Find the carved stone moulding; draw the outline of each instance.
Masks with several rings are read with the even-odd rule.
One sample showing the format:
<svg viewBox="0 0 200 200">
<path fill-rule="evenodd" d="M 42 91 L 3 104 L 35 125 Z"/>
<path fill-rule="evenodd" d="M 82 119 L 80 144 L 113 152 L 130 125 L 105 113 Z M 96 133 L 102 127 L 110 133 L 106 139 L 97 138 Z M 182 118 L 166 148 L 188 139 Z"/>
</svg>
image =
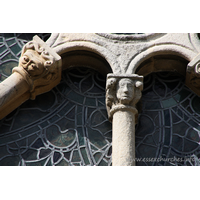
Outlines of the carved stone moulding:
<svg viewBox="0 0 200 200">
<path fill-rule="evenodd" d="M 28 84 L 30 88 L 30 91 L 31 95 L 30 99 L 35 99 L 36 96 L 50 90 L 54 87 L 59 83 L 61 79 L 62 65 L 62 61 L 60 56 L 51 48 L 43 41 L 37 36 L 34 36 L 32 41 L 29 42 L 23 47 L 20 59 L 19 60 L 19 66 L 14 68 L 13 69 L 13 73 L 16 72 L 20 74 L 21 74 Z"/>
<path fill-rule="evenodd" d="M 199 96 L 200 96 L 200 54 L 199 54 L 189 63 L 188 63 L 187 67 L 187 71 L 185 84 L 193 91 Z"/>
<path fill-rule="evenodd" d="M 151 38 L 158 37 L 164 35 L 161 33 L 95 33 L 98 35 L 109 39 L 118 40 L 126 41 L 127 40 L 146 40 Z"/>
<path fill-rule="evenodd" d="M 0 119 L 1 119 L 11 112 L 16 108 L 29 99 L 34 99 L 38 95 L 49 91 L 59 83 L 61 79 L 62 65 L 62 61 L 60 56 L 43 41 L 37 36 L 35 36 L 32 41 L 29 42 L 23 47 L 18 67 L 13 68 L 11 76 L 10 76 L 2 82 L 0 84 Z"/>
</svg>

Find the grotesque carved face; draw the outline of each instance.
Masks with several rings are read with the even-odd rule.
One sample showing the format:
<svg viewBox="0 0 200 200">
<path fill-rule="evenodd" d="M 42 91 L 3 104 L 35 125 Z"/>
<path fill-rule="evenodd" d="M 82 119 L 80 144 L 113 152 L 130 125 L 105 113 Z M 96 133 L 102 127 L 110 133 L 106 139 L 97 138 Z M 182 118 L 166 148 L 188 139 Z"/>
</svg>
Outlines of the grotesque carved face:
<svg viewBox="0 0 200 200">
<path fill-rule="evenodd" d="M 45 62 L 44 58 L 35 51 L 30 49 L 31 50 L 27 50 L 23 55 L 22 57 L 21 55 L 19 62 L 22 67 L 33 77 L 35 77 L 41 75 L 44 71 L 45 70 L 44 66 L 44 62 Z"/>
<path fill-rule="evenodd" d="M 116 95 L 118 99 L 121 104 L 129 104 L 132 99 L 133 99 L 134 95 L 134 82 L 128 78 L 124 78 L 122 79 L 118 82 L 118 83 L 116 91 Z"/>
</svg>

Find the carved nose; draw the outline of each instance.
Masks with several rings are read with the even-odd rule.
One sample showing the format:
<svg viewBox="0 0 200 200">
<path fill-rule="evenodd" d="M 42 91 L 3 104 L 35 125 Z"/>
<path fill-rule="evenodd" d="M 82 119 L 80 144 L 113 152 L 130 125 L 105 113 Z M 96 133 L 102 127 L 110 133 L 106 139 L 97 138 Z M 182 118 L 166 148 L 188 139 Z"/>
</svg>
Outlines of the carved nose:
<svg viewBox="0 0 200 200">
<path fill-rule="evenodd" d="M 124 93 L 128 93 L 128 87 L 126 85 L 124 88 Z"/>
<path fill-rule="evenodd" d="M 29 64 L 30 66 L 31 60 L 30 60 L 25 64 L 23 65 L 25 69 L 28 69 Z"/>
</svg>

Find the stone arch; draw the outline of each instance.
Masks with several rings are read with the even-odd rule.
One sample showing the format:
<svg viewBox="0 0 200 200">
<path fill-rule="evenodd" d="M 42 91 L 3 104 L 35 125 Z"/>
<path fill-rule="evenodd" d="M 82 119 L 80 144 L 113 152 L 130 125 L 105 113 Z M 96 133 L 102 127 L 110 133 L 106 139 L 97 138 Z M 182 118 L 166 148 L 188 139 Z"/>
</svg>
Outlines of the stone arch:
<svg viewBox="0 0 200 200">
<path fill-rule="evenodd" d="M 137 70 L 140 65 L 152 57 L 157 56 L 177 56 L 184 59 L 189 62 L 197 55 L 197 52 L 194 51 L 188 48 L 184 48 L 184 47 L 176 45 L 171 45 L 173 44 L 168 45 L 164 44 L 166 45 L 159 45 L 151 47 L 137 55 L 131 60 L 127 70 L 126 73 L 136 73 Z"/>
<path fill-rule="evenodd" d="M 61 53 L 62 63 L 62 70 L 63 70 L 74 67 L 81 66 L 88 67 L 86 68 L 91 68 L 101 73 L 101 74 L 106 76 L 108 73 L 112 73 L 112 69 L 106 59 L 105 59 L 101 56 L 93 52 L 84 50 L 75 50 L 73 51 L 69 51 L 62 54 Z"/>
<path fill-rule="evenodd" d="M 121 69 L 117 60 L 117 56 L 115 55 L 110 51 L 106 48 L 93 42 L 83 41 L 71 41 L 69 42 L 63 43 L 62 45 L 58 45 L 54 47 L 53 46 L 54 51 L 63 57 L 65 54 L 66 53 L 77 51 L 85 51 L 93 53 L 93 55 L 95 54 L 101 56 L 110 66 L 113 72 L 117 72 Z"/>
<path fill-rule="evenodd" d="M 170 55 L 162 54 L 160 55 L 156 55 L 149 58 L 142 62 L 137 68 L 135 72 L 135 73 L 139 75 L 146 76 L 153 72 L 172 71 L 176 71 L 181 74 L 181 75 L 186 76 L 186 73 L 188 61 L 180 56 L 174 55 L 168 54 Z"/>
<path fill-rule="evenodd" d="M 193 72 L 194 69 L 190 66 L 192 62 L 189 62 L 193 59 L 189 60 L 179 54 L 165 54 L 159 53 L 161 54 L 157 54 L 153 55 L 142 62 L 140 64 L 135 70 L 134 73 L 135 73 L 141 76 L 146 76 L 153 72 L 159 72 L 168 71 L 177 72 L 183 76 L 185 77 L 185 85 L 189 88 L 195 93 L 200 96 L 199 88 L 198 75 Z"/>
</svg>

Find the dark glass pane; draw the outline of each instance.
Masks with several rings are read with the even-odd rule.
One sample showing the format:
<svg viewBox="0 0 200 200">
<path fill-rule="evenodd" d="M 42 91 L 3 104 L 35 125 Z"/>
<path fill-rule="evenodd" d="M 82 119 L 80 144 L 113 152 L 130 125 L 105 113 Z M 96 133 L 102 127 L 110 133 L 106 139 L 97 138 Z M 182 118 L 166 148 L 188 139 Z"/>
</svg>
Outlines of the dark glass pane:
<svg viewBox="0 0 200 200">
<path fill-rule="evenodd" d="M 143 94 L 141 99 L 143 108 L 139 116 L 139 121 L 136 127 L 136 157 L 145 159 L 136 162 L 136 165 L 189 165 L 197 165 L 199 162 L 186 162 L 186 159 L 190 159 L 192 155 L 197 157 L 197 161 L 200 156 L 200 148 L 199 143 L 200 139 L 199 135 L 200 131 L 200 113 L 199 98 L 184 85 L 184 77 L 177 73 L 167 72 L 160 73 L 153 73 L 145 77 Z M 150 157 L 152 161 L 145 160 Z"/>
<path fill-rule="evenodd" d="M 17 55 L 21 52 L 21 48 L 16 44 L 10 47 L 10 48 L 13 53 Z"/>
<path fill-rule="evenodd" d="M 109 164 L 103 160 L 102 159 L 98 166 L 107 166 Z"/>
<path fill-rule="evenodd" d="M 72 162 L 77 162 L 81 161 L 80 156 L 77 150 L 76 149 L 73 153 L 72 160 Z"/>
<path fill-rule="evenodd" d="M 88 156 L 85 148 L 81 148 L 81 153 L 85 163 L 85 165 L 89 165 L 90 163 L 88 159 Z"/>
<path fill-rule="evenodd" d="M 96 162 L 97 164 L 102 155 L 102 153 L 98 152 L 94 155 L 94 158 Z"/>
<path fill-rule="evenodd" d="M 46 162 L 46 159 L 42 159 L 44 160 L 39 160 L 32 162 L 27 162 L 29 161 L 25 162 L 22 162 L 21 165 L 30 166 L 44 166 Z"/>
<path fill-rule="evenodd" d="M 40 139 L 37 139 L 34 143 L 34 145 L 33 143 L 31 147 L 36 148 L 44 147 L 43 141 L 39 138 Z"/>
<path fill-rule="evenodd" d="M 53 161 L 54 163 L 58 161 L 62 156 L 59 152 L 54 152 L 53 159 Z"/>
<path fill-rule="evenodd" d="M 41 149 L 40 151 L 39 158 L 43 158 L 47 156 L 51 153 L 51 150 L 49 149 Z"/>
<path fill-rule="evenodd" d="M 101 148 L 103 148 L 107 143 L 104 138 L 102 134 L 97 131 L 92 129 L 88 127 L 88 137 L 91 143 L 93 143 L 96 147 Z"/>
<path fill-rule="evenodd" d="M 28 150 L 23 154 L 22 155 L 23 159 L 26 160 L 36 160 L 37 158 L 37 151 L 35 150 L 30 149 Z"/>
<path fill-rule="evenodd" d="M 166 108 L 172 107 L 177 105 L 177 102 L 173 99 L 175 98 L 169 98 L 171 99 L 163 100 L 162 103 L 163 107 Z"/>
<path fill-rule="evenodd" d="M 9 157 L 5 157 L 1 160 L 0 161 L 0 166 L 14 166 L 19 165 L 20 159 L 18 156 L 7 156 Z"/>
<path fill-rule="evenodd" d="M 76 132 L 74 130 L 70 130 L 62 133 L 57 126 L 52 126 L 47 129 L 47 131 L 46 136 L 49 142 L 56 146 L 62 147 L 69 146 L 71 144 L 72 144 L 76 137 Z"/>
<path fill-rule="evenodd" d="M 55 165 L 58 166 L 69 166 L 69 163 L 65 160 L 64 159 L 62 160 L 57 164 Z"/>
<path fill-rule="evenodd" d="M 192 107 L 196 113 L 200 114 L 200 103 L 199 103 L 200 101 L 200 97 L 198 97 L 196 96 L 192 101 Z"/>
</svg>

